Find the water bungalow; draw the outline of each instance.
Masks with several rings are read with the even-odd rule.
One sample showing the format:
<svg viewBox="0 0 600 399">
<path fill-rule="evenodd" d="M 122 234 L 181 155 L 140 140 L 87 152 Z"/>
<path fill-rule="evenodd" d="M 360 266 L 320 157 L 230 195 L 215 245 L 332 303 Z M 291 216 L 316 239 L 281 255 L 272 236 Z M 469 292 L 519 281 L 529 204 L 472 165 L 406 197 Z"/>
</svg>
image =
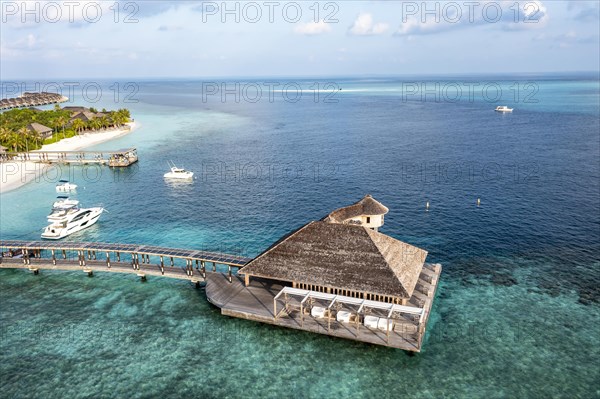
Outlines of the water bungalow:
<svg viewBox="0 0 600 399">
<path fill-rule="evenodd" d="M 31 107 L 59 103 L 69 100 L 68 98 L 56 93 L 42 92 L 39 93 L 35 92 L 24 92 L 21 96 L 13 98 L 3 99 L 0 100 L 0 110 L 4 110 L 16 108 Z"/>
<path fill-rule="evenodd" d="M 223 314 L 282 326 L 419 352 L 442 266 L 424 263 L 428 252 L 379 232 L 388 209 L 369 194 L 355 204 L 335 210 L 321 220 L 313 221 L 286 235 L 239 270 L 237 277 L 226 282 L 224 276 L 212 275 L 207 278 L 206 291 L 208 300 L 220 308 Z"/>
</svg>

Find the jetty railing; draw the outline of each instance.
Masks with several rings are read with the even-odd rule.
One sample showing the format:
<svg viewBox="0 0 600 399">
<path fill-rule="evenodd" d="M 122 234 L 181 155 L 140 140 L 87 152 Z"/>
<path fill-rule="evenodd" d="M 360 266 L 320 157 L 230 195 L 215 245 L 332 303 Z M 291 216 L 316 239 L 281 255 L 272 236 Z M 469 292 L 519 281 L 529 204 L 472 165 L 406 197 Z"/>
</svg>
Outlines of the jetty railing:
<svg viewBox="0 0 600 399">
<path fill-rule="evenodd" d="M 128 149 L 100 151 L 41 151 L 19 152 L 8 152 L 2 155 L 1 160 L 8 161 L 25 161 L 51 164 L 55 163 L 60 164 L 104 164 L 114 167 L 126 167 L 138 161 L 137 148 L 126 148 Z"/>
<path fill-rule="evenodd" d="M 207 263 L 212 264 L 212 272 L 217 272 L 217 265 L 228 266 L 228 280 L 232 280 L 232 269 L 239 269 L 252 259 L 246 257 L 207 251 L 171 248 L 149 245 L 125 244 L 116 243 L 36 241 L 0 240 L 0 249 L 2 253 L 0 260 L 0 268 L 27 268 L 37 273 L 38 269 L 83 270 L 89 274 L 94 270 L 137 274 L 145 279 L 145 272 L 154 275 L 172 278 L 185 279 L 198 283 L 206 278 L 207 268 Z M 184 268 L 176 264 L 176 260 L 185 262 Z"/>
</svg>

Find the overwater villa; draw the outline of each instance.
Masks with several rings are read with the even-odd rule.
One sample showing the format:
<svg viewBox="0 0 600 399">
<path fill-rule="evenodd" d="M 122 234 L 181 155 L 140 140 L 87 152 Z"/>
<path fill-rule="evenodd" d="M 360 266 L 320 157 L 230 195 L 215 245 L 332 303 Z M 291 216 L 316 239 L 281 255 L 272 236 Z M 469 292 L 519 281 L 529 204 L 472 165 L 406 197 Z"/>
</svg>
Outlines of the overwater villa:
<svg viewBox="0 0 600 399">
<path fill-rule="evenodd" d="M 209 301 L 221 308 L 223 314 L 299 329 L 418 352 L 421 348 L 422 341 L 441 270 L 440 264 L 425 264 L 426 251 L 377 231 L 384 223 L 384 215 L 389 211 L 384 205 L 368 195 L 355 204 L 335 210 L 319 221 L 313 221 L 286 235 L 239 270 L 238 274 L 230 284 L 224 274 L 212 274 L 207 277 L 206 293 Z"/>
</svg>

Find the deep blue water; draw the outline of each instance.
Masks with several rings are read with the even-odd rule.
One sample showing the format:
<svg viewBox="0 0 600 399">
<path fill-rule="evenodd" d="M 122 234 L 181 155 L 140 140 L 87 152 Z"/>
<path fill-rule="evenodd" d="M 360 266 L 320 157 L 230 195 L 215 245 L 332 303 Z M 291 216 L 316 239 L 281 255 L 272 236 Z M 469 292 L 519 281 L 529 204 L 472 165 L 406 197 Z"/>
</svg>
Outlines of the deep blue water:
<svg viewBox="0 0 600 399">
<path fill-rule="evenodd" d="M 127 107 L 142 126 L 130 135 L 96 147 L 107 149 L 137 146 L 141 162 L 126 170 L 99 168 L 62 168 L 81 188 L 77 196 L 84 205 L 102 204 L 109 210 L 97 225 L 68 239 L 155 244 L 255 255 L 286 232 L 370 193 L 391 209 L 382 232 L 429 250 L 428 262 L 442 262 L 444 269 L 423 352 L 419 355 L 221 317 L 200 292 L 186 283 L 152 279 L 142 285 L 133 277 L 101 274 L 90 280 L 77 274 L 45 272 L 36 278 L 23 271 L 0 271 L 1 387 L 4 396 L 128 396 L 273 397 L 285 395 L 316 397 L 600 397 L 598 360 L 600 344 L 600 90 L 597 75 L 436 79 L 323 79 L 318 86 L 332 83 L 335 90 L 324 89 L 315 102 L 314 80 L 271 80 L 302 87 L 302 98 L 294 103 L 275 90 L 272 103 L 264 91 L 259 102 L 248 101 L 260 81 L 240 82 L 239 96 L 202 95 L 202 81 L 139 81 L 138 103 L 117 103 L 107 94 L 94 106 L 110 108 Z M 0 225 L 2 239 L 38 239 L 53 197 L 57 172 L 0 197 Z M 169 185 L 162 180 L 169 159 L 197 173 L 192 184 Z M 499 100 L 475 90 L 472 99 L 464 93 L 454 102 L 451 90 L 466 83 L 503 90 Z M 512 114 L 501 115 L 492 110 L 502 104 L 516 108 Z M 431 93 L 424 97 L 409 91 L 424 83 Z M 327 93 L 338 102 L 325 102 Z"/>
</svg>

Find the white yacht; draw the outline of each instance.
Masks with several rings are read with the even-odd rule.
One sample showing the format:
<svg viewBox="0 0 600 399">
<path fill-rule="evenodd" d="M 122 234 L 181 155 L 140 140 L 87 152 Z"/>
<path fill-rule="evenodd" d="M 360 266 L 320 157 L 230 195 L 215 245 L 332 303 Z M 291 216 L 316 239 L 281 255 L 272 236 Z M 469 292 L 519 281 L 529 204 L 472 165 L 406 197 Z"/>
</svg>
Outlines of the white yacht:
<svg viewBox="0 0 600 399">
<path fill-rule="evenodd" d="M 508 106 L 504 106 L 506 105 L 502 106 L 497 106 L 495 109 L 496 112 L 512 112 L 513 110 L 513 108 L 508 108 Z"/>
<path fill-rule="evenodd" d="M 65 192 L 74 191 L 77 189 L 77 185 L 69 182 L 68 180 L 59 180 L 59 182 L 56 186 L 56 191 L 61 192 Z"/>
<path fill-rule="evenodd" d="M 55 240 L 63 238 L 71 234 L 84 229 L 96 223 L 104 210 L 102 207 L 84 208 L 80 208 L 78 201 L 65 198 L 55 202 L 52 211 L 48 216 L 48 220 L 51 224 L 45 228 L 41 236 L 42 238 Z"/>
<path fill-rule="evenodd" d="M 171 172 L 166 173 L 164 174 L 164 178 L 173 179 L 192 179 L 193 177 L 193 172 L 185 170 L 186 169 L 176 167 L 172 162 L 169 164 Z"/>
</svg>

